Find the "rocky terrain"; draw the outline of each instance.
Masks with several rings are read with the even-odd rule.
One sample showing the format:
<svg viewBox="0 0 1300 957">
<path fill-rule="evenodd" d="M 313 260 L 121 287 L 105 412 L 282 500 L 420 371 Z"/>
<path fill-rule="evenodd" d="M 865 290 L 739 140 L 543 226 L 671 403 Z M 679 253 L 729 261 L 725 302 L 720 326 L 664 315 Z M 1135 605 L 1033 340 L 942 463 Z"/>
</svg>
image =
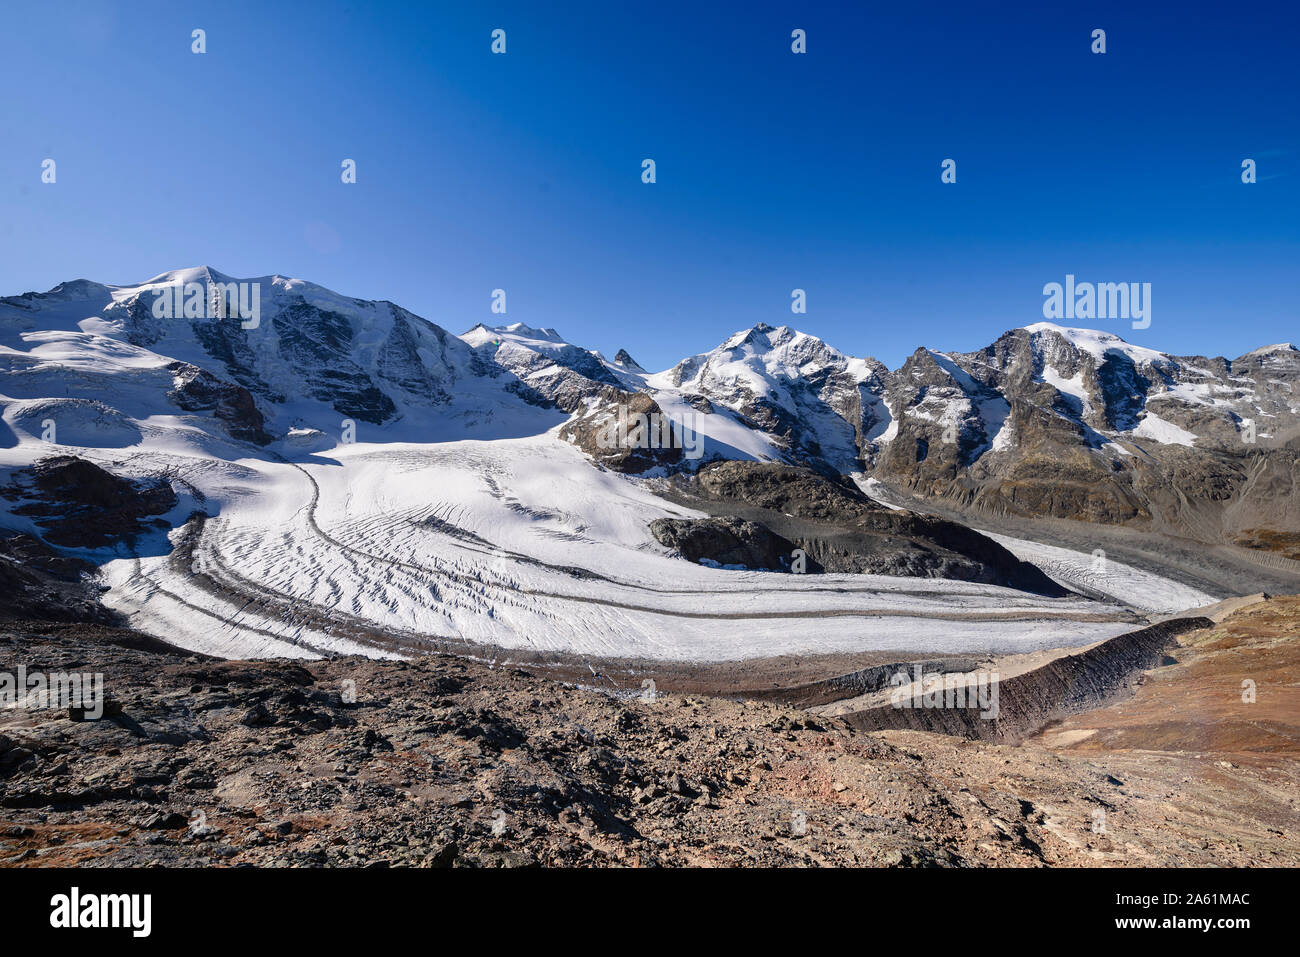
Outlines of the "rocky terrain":
<svg viewBox="0 0 1300 957">
<path fill-rule="evenodd" d="M 65 554 L 51 547 L 37 536 L 5 530 L 0 537 L 0 621 L 31 620 L 110 623 L 116 619 L 100 602 L 100 590 L 93 579 L 97 567 L 92 562 Z"/>
<path fill-rule="evenodd" d="M 102 671 L 110 703 L 101 721 L 80 720 L 66 709 L 22 708 L 0 712 L 0 865 L 50 865 L 641 866 L 766 864 L 895 866 L 1192 865 L 1300 865 L 1300 767 L 1294 695 L 1300 598 L 1252 604 L 1215 625 L 1185 634 L 1132 698 L 1073 716 L 1017 747 L 916 731 L 859 731 L 841 717 L 813 715 L 776 703 L 722 699 L 652 688 L 621 697 L 446 655 L 395 663 L 351 658 L 312 662 L 223 662 L 186 655 L 124 629 L 10 623 L 0 634 L 0 671 Z M 1256 682 L 1257 701 L 1242 702 L 1241 674 Z"/>
<path fill-rule="evenodd" d="M 834 708 L 834 713 L 844 713 L 851 725 L 865 731 L 893 728 L 939 731 L 957 736 L 1016 743 L 1053 721 L 1081 711 L 1093 710 L 1130 697 L 1133 687 L 1147 670 L 1163 663 L 1179 635 L 1213 626 L 1211 619 L 1197 616 L 1163 622 L 1116 637 L 1077 654 L 1062 655 L 1021 674 L 998 676 L 998 712 L 985 714 L 975 695 L 937 709 L 926 706 L 924 681 L 905 688 L 908 707 L 899 708 L 885 695 L 876 696 L 881 700 Z M 935 682 L 933 694 L 943 693 L 943 686 Z M 951 680 L 954 689 L 962 682 Z"/>
<path fill-rule="evenodd" d="M 660 406 L 649 394 L 629 392 L 617 387 L 603 387 L 588 398 L 581 408 L 560 430 L 560 437 L 581 449 L 599 466 L 623 473 L 640 474 L 657 467 L 672 467 L 683 463 L 682 441 L 676 441 Z M 627 439 L 620 439 L 620 428 Z"/>
<path fill-rule="evenodd" d="M 166 527 L 166 523 L 156 518 L 174 508 L 179 499 L 167 480 L 160 477 L 135 482 L 118 477 L 88 461 L 75 456 L 61 455 L 42 459 L 28 468 L 6 471 L 9 482 L 0 488 L 0 496 L 16 503 L 12 509 L 14 515 L 33 519 L 41 527 L 44 539 L 52 545 L 76 549 L 93 549 L 135 539 L 151 528 Z"/>
<path fill-rule="evenodd" d="M 704 519 L 656 519 L 648 526 L 658 542 L 678 552 L 687 561 L 724 567 L 766 571 L 791 571 L 798 545 L 774 533 L 763 524 L 732 517 Z M 811 569 L 814 573 L 823 569 L 815 563 Z"/>
<path fill-rule="evenodd" d="M 1050 595 L 1063 595 L 1067 592 L 1033 566 L 1018 559 L 996 542 L 954 521 L 883 506 L 834 473 L 822 474 L 803 468 L 770 463 L 732 461 L 707 464 L 692 476 L 681 476 L 664 487 L 668 498 L 712 514 L 710 519 L 657 519 L 650 527 L 657 540 L 694 562 L 703 559 L 725 566 L 789 571 L 796 547 L 805 553 L 805 571 L 943 578 L 1000 584 Z"/>
</svg>

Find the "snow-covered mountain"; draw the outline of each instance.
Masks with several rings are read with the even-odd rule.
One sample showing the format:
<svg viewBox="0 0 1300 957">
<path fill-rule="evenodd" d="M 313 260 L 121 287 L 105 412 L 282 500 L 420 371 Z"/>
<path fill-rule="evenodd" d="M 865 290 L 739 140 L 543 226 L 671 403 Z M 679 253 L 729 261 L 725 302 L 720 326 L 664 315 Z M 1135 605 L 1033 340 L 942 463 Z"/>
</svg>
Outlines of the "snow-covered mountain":
<svg viewBox="0 0 1300 957">
<path fill-rule="evenodd" d="M 545 328 L 476 325 L 459 336 L 392 303 L 351 299 L 314 284 L 273 275 L 242 281 L 201 266 L 121 287 L 79 280 L 0 301 L 0 527 L 40 538 L 57 506 L 31 500 L 46 483 L 94 464 L 105 494 L 118 495 L 113 477 L 145 483 L 118 524 L 140 531 L 128 550 L 87 555 L 105 571 L 109 605 L 159 634 L 213 619 L 218 653 L 288 654 L 426 648 L 430 637 L 538 650 L 710 658 L 893 646 L 929 614 L 976 616 L 948 630 L 969 648 L 1022 647 L 1061 633 L 1041 624 L 1072 607 L 1063 599 L 1022 598 L 997 587 L 948 584 L 938 610 L 878 576 L 846 576 L 831 589 L 683 562 L 648 531 L 652 520 L 703 518 L 695 509 L 661 496 L 670 477 L 719 458 L 783 462 L 849 475 L 965 508 L 1138 525 L 1211 542 L 1235 542 L 1282 552 L 1300 546 L 1299 351 L 1272 345 L 1235 359 L 1171 356 L 1102 333 L 1041 323 L 1007 332 L 985 349 L 967 355 L 919 349 L 896 371 L 873 359 L 851 357 L 803 331 L 759 324 L 662 372 L 648 373 L 624 350 L 610 360 Z M 625 413 L 660 417 L 698 437 L 700 453 L 601 455 L 598 432 Z M 1207 596 L 1115 563 L 1118 570 L 1089 590 L 1175 610 Z M 976 620 L 984 610 L 1024 606 L 1025 627 Z M 1123 626 L 1112 606 L 1096 626 L 1071 632 L 1081 642 Z M 1053 557 L 1061 576 L 1081 560 Z M 148 492 L 162 480 L 174 497 Z"/>
<path fill-rule="evenodd" d="M 276 276 L 237 280 L 208 267 L 168 271 L 131 287 L 72 280 L 47 291 L 0 298 L 0 445 L 41 440 L 52 424 L 60 445 L 126 448 L 159 429 L 187 428 L 206 442 L 252 443 L 279 452 L 327 449 L 345 441 L 420 442 L 536 436 L 553 433 L 615 471 L 695 468 L 713 458 L 774 460 L 876 479 L 895 488 L 987 510 L 1118 523 L 1132 521 L 1229 542 L 1299 527 L 1300 351 L 1288 344 L 1260 348 L 1236 359 L 1177 356 L 1128 343 L 1113 334 L 1040 322 L 1004 334 L 982 350 L 962 354 L 919 348 L 894 372 L 872 358 L 856 358 L 789 326 L 754 325 L 658 374 L 647 372 L 623 350 L 611 360 L 548 329 L 477 324 L 460 336 L 391 303 L 349 298 L 309 282 Z M 597 439 L 622 410 L 656 415 L 701 437 L 702 455 L 601 455 Z M 213 288 L 230 291 L 230 307 L 214 309 L 205 301 Z"/>
<path fill-rule="evenodd" d="M 1107 522 L 1137 521 L 1211 540 L 1243 541 L 1257 528 L 1300 529 L 1300 353 L 1288 346 L 1267 347 L 1236 359 L 1177 356 L 1133 345 L 1110 333 L 1038 323 L 1008 332 L 978 352 L 939 354 L 920 349 L 890 378 L 887 395 L 899 428 L 870 467 L 876 478 L 985 509 Z"/>
<path fill-rule="evenodd" d="M 521 323 L 490 327 L 480 323 L 459 337 L 484 359 L 512 373 L 530 392 L 568 412 L 576 411 L 586 399 L 600 395 L 609 388 L 620 389 L 626 386 L 619 368 L 609 363 L 598 353 L 570 344 L 553 329 L 534 329 Z"/>
<path fill-rule="evenodd" d="M 1300 431 L 1300 350 L 1288 344 L 1265 347 L 1235 359 L 1175 356 L 1127 343 L 1113 334 L 1040 323 L 1009 331 L 978 353 L 958 354 L 920 348 L 896 371 L 871 358 L 850 357 L 808 333 L 761 323 L 658 374 L 647 373 L 624 350 L 613 360 L 566 340 L 554 329 L 477 324 L 461 337 L 390 302 L 347 298 L 314 283 L 274 276 L 239 281 L 206 266 L 164 273 L 136 286 L 110 286 L 83 280 L 0 300 L 0 358 L 12 407 L 6 415 L 25 430 L 49 401 L 102 403 L 130 417 L 212 411 L 242 438 L 279 437 L 302 427 L 334 433 L 344 418 L 396 435 L 409 427 L 446 436 L 521 434 L 553 428 L 571 414 L 636 391 L 649 395 L 666 414 L 703 420 L 719 413 L 709 457 L 749 456 L 828 465 L 842 472 L 915 469 L 923 463 L 984 473 L 1017 456 L 1043 430 L 1105 461 L 1177 447 L 1234 453 L 1288 445 Z M 257 286 L 260 310 L 256 323 L 178 308 L 176 317 L 159 316 L 158 302 L 168 289 L 231 283 Z M 93 413 L 107 422 L 113 414 L 95 406 Z"/>
<path fill-rule="evenodd" d="M 251 437 L 263 424 L 275 438 L 308 428 L 338 437 L 347 419 L 357 428 L 392 426 L 385 435 L 415 429 L 424 437 L 494 436 L 542 431 L 562 421 L 562 414 L 540 407 L 517 378 L 454 335 L 392 303 L 351 299 L 312 283 L 276 276 L 237 281 L 208 267 L 167 272 L 134 286 L 110 286 L 81 280 L 61 284 L 50 291 L 0 299 L 0 368 L 12 406 L 5 415 L 25 432 L 49 402 L 98 402 L 132 418 L 206 411 L 198 391 L 222 392 L 251 410 L 239 438 Z M 211 308 L 206 294 L 220 283 L 255 289 L 258 316 L 240 321 Z M 170 311 L 174 291 L 194 288 L 206 293 Z M 184 384 L 200 378 L 202 389 Z"/>
<path fill-rule="evenodd" d="M 1293 436 L 1300 408 L 1300 353 L 1289 345 L 1266 347 L 1231 361 L 1222 358 L 1180 357 L 1129 344 L 1113 334 L 1040 322 L 1008 333 L 984 351 L 954 358 L 973 376 L 1001 390 L 1042 396 L 1041 383 L 1053 390 L 1051 406 L 1060 413 L 1104 434 L 1136 441 L 1144 439 L 1163 444 L 1222 447 Z"/>
<path fill-rule="evenodd" d="M 689 357 L 662 374 L 645 377 L 646 388 L 704 396 L 712 402 L 737 412 L 746 425 L 768 436 L 794 460 L 821 460 L 842 472 L 856 471 L 860 451 L 887 433 L 892 418 L 882 398 L 889 370 L 876 360 L 850 358 L 815 337 L 784 326 L 775 328 L 761 323 L 748 330 L 738 332 L 712 351 Z"/>
</svg>

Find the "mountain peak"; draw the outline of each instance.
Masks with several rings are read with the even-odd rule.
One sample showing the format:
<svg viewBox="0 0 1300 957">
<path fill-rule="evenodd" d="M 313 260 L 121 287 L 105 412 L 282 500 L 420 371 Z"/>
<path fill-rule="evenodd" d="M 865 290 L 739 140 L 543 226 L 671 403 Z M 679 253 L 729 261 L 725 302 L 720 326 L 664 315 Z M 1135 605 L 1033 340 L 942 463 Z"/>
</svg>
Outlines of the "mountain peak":
<svg viewBox="0 0 1300 957">
<path fill-rule="evenodd" d="M 1043 321 L 1024 326 L 1024 330 L 1034 336 L 1049 333 L 1053 333 L 1064 339 L 1080 351 L 1088 353 L 1100 362 L 1109 353 L 1121 353 L 1137 363 L 1169 363 L 1173 361 L 1169 355 L 1152 349 L 1131 344 L 1116 334 L 1102 330 L 1062 326 L 1055 323 Z"/>
<path fill-rule="evenodd" d="M 748 345 L 763 348 L 780 345 L 796 337 L 806 335 L 785 325 L 773 326 L 765 322 L 759 322 L 750 328 L 736 332 L 719 347 L 720 350 L 736 349 Z M 811 339 L 816 337 L 806 336 Z"/>
<path fill-rule="evenodd" d="M 1078 339 L 1084 339 L 1088 340 L 1126 342 L 1120 336 L 1106 331 L 1079 327 L 1069 327 L 1048 321 L 1041 321 L 1021 327 L 1027 332 L 1033 334 L 1052 332 L 1071 340 Z"/>
<path fill-rule="evenodd" d="M 620 348 L 616 354 L 613 361 L 617 365 L 637 370 L 644 371 L 643 367 L 633 359 L 629 353 L 624 349 Z"/>
<path fill-rule="evenodd" d="M 73 300 L 88 299 L 108 293 L 108 287 L 87 279 L 76 279 L 59 283 L 44 294 L 48 297 L 65 300 Z"/>
<path fill-rule="evenodd" d="M 537 328 L 529 326 L 521 322 L 517 322 L 502 326 L 492 327 L 493 331 L 510 334 L 524 338 L 541 339 L 556 342 L 565 342 L 563 338 L 555 329 L 545 327 Z"/>
<path fill-rule="evenodd" d="M 1295 345 L 1289 342 L 1275 344 L 1261 347 L 1246 353 L 1239 357 L 1241 359 L 1252 357 L 1261 357 L 1267 355 L 1278 353 L 1291 353 L 1300 352 Z"/>
<path fill-rule="evenodd" d="M 176 283 L 205 282 L 231 282 L 235 279 L 207 265 L 169 270 L 147 280 L 139 285 L 144 286 L 166 285 Z"/>
<path fill-rule="evenodd" d="M 531 343 L 534 348 L 540 343 L 546 343 L 552 346 L 570 347 L 570 345 L 556 330 L 549 328 L 534 328 L 520 322 L 494 326 L 479 322 L 462 334 L 461 338 L 475 348 L 487 343 L 499 343 L 504 340 L 511 340 L 520 345 L 527 345 Z"/>
</svg>

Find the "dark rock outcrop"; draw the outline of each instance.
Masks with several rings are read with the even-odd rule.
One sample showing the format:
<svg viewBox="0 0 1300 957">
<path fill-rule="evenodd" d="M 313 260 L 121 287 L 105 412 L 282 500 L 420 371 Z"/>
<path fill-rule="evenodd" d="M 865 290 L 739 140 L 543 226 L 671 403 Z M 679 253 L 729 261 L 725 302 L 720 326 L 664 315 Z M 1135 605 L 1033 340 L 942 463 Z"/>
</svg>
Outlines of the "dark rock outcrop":
<svg viewBox="0 0 1300 957">
<path fill-rule="evenodd" d="M 839 521 L 885 510 L 850 482 L 832 472 L 820 473 L 808 469 L 777 464 L 739 461 L 710 463 L 699 471 L 697 482 L 700 489 L 709 496 L 743 502 L 758 508 L 768 509 L 807 519 Z"/>
<path fill-rule="evenodd" d="M 24 533 L 0 530 L 0 620 L 24 620 L 50 622 L 112 622 L 116 617 L 99 603 L 99 590 L 88 578 L 96 569 L 92 563 L 62 554 L 39 539 Z"/>
<path fill-rule="evenodd" d="M 617 365 L 622 366 L 635 371 L 646 371 L 631 356 L 625 349 L 620 348 L 614 357 L 614 361 Z"/>
<path fill-rule="evenodd" d="M 134 540 L 150 528 L 165 527 L 165 522 L 150 517 L 166 513 L 176 506 L 178 498 L 165 478 L 151 478 L 133 481 L 118 477 L 90 462 L 74 456 L 57 456 L 46 459 L 18 472 L 4 493 L 7 498 L 26 501 L 12 509 L 15 514 L 32 518 L 43 530 L 42 535 L 50 544 L 71 548 L 102 548 Z"/>
<path fill-rule="evenodd" d="M 706 560 L 725 566 L 739 566 L 759 570 L 776 570 L 790 567 L 791 554 L 797 546 L 758 523 L 731 517 L 698 520 L 682 519 L 657 519 L 650 524 L 650 529 L 656 540 L 667 547 L 675 549 L 687 560 L 695 562 Z"/>
<path fill-rule="evenodd" d="M 265 430 L 263 417 L 249 391 L 242 386 L 223 381 L 205 370 L 184 362 L 173 362 L 167 366 L 173 376 L 174 388 L 167 395 L 168 399 L 187 412 L 211 411 L 232 438 L 264 445 L 273 439 Z"/>
<path fill-rule="evenodd" d="M 693 479 L 680 478 L 671 497 L 716 516 L 730 516 L 757 523 L 772 535 L 806 552 L 807 572 L 892 575 L 906 577 L 937 577 L 1004 585 L 1056 597 L 1068 593 L 1034 566 L 1021 561 L 992 539 L 956 522 L 903 510 L 890 510 L 870 499 L 846 479 L 797 467 L 770 463 L 730 461 L 706 464 Z"/>
<path fill-rule="evenodd" d="M 572 443 L 592 457 L 597 464 L 618 472 L 638 474 L 655 467 L 676 465 L 682 462 L 684 455 L 680 440 L 675 441 L 666 416 L 653 398 L 643 393 L 632 393 L 606 386 L 599 394 L 599 400 L 564 425 L 559 436 Z"/>
</svg>

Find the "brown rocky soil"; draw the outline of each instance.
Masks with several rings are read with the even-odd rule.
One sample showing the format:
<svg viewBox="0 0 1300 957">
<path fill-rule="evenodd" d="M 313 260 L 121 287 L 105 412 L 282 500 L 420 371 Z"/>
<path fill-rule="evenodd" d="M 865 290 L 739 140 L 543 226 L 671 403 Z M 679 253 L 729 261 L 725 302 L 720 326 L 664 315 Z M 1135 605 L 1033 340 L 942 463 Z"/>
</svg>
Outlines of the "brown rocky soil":
<svg viewBox="0 0 1300 957">
<path fill-rule="evenodd" d="M 1055 719 L 1129 698 L 1146 670 L 1160 664 L 1178 636 L 1213 624 L 1210 618 L 1192 617 L 1172 619 L 1105 640 L 1075 653 L 1060 654 L 1017 674 L 1004 675 L 998 662 L 987 669 L 968 669 L 976 674 L 951 676 L 952 698 L 941 707 L 926 706 L 925 681 L 912 681 L 890 693 L 852 699 L 868 706 L 831 709 L 859 730 L 909 729 L 941 732 L 968 738 L 1017 743 Z M 973 699 L 965 690 L 973 687 L 970 678 L 984 679 L 989 692 L 997 691 L 996 709 L 986 710 L 991 702 Z M 943 692 L 942 684 L 932 678 L 932 696 Z M 894 699 L 907 699 L 906 707 L 899 707 Z M 964 691 L 959 700 L 955 693 L 959 685 Z"/>
<path fill-rule="evenodd" d="M 1133 699 L 1065 719 L 1019 747 L 912 731 L 859 732 L 838 717 L 816 716 L 778 704 L 664 693 L 619 697 L 447 655 L 393 663 L 351 657 L 319 662 L 218 662 L 185 655 L 131 632 L 92 625 L 13 625 L 0 632 L 0 671 L 93 669 L 102 672 L 112 705 L 101 721 L 74 721 L 66 710 L 24 709 L 0 711 L 0 863 L 11 865 L 628 865 L 1300 865 L 1300 763 L 1296 738 L 1300 597 L 1255 604 L 1180 640 L 1177 664 L 1155 669 Z M 1257 704 L 1240 702 L 1241 677 L 1256 681 Z"/>
<path fill-rule="evenodd" d="M 1246 529 L 1236 540 L 1235 544 L 1248 548 L 1272 551 L 1294 561 L 1300 561 L 1300 532 L 1290 531 L 1280 531 L 1264 528 Z"/>
<path fill-rule="evenodd" d="M 1169 653 L 1169 663 L 1147 673 L 1133 698 L 1102 709 L 1066 718 L 1036 738 L 1048 746 L 1087 752 L 1123 750 L 1232 752 L 1234 761 L 1267 765 L 1269 757 L 1300 755 L 1300 597 L 1286 596 L 1248 605 L 1214 626 L 1184 635 Z"/>
</svg>

